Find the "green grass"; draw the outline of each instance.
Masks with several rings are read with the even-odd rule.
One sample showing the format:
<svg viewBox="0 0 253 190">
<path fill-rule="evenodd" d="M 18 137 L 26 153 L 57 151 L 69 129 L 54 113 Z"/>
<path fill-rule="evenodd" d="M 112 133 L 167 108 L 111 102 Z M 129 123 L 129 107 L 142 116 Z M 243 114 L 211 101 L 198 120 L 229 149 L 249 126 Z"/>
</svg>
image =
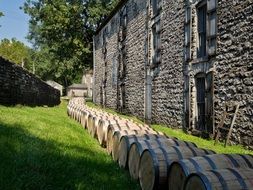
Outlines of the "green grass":
<svg viewBox="0 0 253 190">
<path fill-rule="evenodd" d="M 66 103 L 63 103 L 59 106 L 51 108 L 35 107 L 36 108 L 18 106 L 14 107 L 10 107 L 0 106 L 0 189 L 16 190 L 21 189 L 27 189 L 60 190 L 85 189 L 89 190 L 96 189 L 139 189 L 138 184 L 130 180 L 130 177 L 126 171 L 118 167 L 107 154 L 105 150 L 99 146 L 98 142 L 89 135 L 86 131 L 82 129 L 80 124 L 69 118 L 66 113 Z"/>
<path fill-rule="evenodd" d="M 248 154 L 253 154 L 253 151 L 247 150 L 243 147 L 239 145 L 236 145 L 224 147 L 224 143 L 217 143 L 214 147 L 214 140 L 208 140 L 194 136 L 185 133 L 181 130 L 178 130 L 170 128 L 160 125 L 152 125 L 152 129 L 153 128 L 158 131 L 164 132 L 166 134 L 172 137 L 175 137 L 181 140 L 193 142 L 199 147 L 202 148 L 213 150 L 218 153 L 229 153 Z"/>
<path fill-rule="evenodd" d="M 212 140 L 208 140 L 198 137 L 187 134 L 181 130 L 179 130 L 173 129 L 163 125 L 151 125 L 152 128 L 158 131 L 159 131 L 163 132 L 169 136 L 178 138 L 180 140 L 194 142 L 198 147 L 212 150 L 218 153 L 229 153 L 248 154 L 253 154 L 253 151 L 248 150 L 243 147 L 239 145 L 228 146 L 225 148 L 223 143 L 218 142 L 214 147 L 214 141 Z M 138 123 L 143 123 L 142 121 L 135 117 L 134 116 L 126 115 L 121 114 L 111 109 L 105 108 L 105 109 L 91 102 L 87 102 L 87 105 L 94 108 L 101 109 L 110 113 L 111 113 L 124 117 L 128 119 L 131 119 Z"/>
</svg>

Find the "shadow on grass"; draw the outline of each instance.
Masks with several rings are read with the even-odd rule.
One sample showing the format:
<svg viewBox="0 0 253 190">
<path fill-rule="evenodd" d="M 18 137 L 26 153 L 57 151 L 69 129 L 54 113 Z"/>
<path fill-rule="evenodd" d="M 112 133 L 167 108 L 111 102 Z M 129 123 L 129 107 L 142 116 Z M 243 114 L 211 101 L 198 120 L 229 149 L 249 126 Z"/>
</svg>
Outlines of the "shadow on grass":
<svg viewBox="0 0 253 190">
<path fill-rule="evenodd" d="M 139 189 L 138 185 L 127 177 L 126 172 L 121 170 L 109 159 L 105 159 L 105 153 L 96 150 L 92 150 L 92 147 L 84 147 L 75 145 L 71 145 L 71 143 L 61 143 L 42 139 L 32 134 L 21 125 L 10 125 L 0 122 L 0 189 L 55 189 L 118 189 Z"/>
</svg>

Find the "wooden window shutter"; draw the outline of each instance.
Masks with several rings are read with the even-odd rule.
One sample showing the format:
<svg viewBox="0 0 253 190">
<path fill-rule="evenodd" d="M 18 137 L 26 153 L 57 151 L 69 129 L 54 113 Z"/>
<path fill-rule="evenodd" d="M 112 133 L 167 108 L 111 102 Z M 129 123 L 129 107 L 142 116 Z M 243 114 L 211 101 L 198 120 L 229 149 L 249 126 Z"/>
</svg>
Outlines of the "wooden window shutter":
<svg viewBox="0 0 253 190">
<path fill-rule="evenodd" d="M 185 124 L 185 128 L 188 129 L 190 128 L 190 78 L 189 76 L 185 74 L 184 77 L 184 110 Z"/>
<path fill-rule="evenodd" d="M 208 55 L 211 56 L 215 54 L 216 52 L 216 46 L 217 28 L 217 0 L 207 0 L 207 10 L 208 18 L 207 31 L 208 49 Z"/>
<path fill-rule="evenodd" d="M 206 123 L 206 128 L 208 132 L 213 133 L 213 118 L 214 120 L 213 113 L 213 103 L 214 91 L 214 87 L 213 72 L 208 72 L 206 76 L 206 103 L 205 101 L 206 107 L 206 119 L 205 117 Z"/>
<path fill-rule="evenodd" d="M 192 29 L 191 26 L 192 10 L 190 6 L 186 8 L 185 15 L 185 43 L 184 41 L 185 49 L 185 61 L 189 61 L 187 60 L 191 59 L 191 33 Z"/>
</svg>

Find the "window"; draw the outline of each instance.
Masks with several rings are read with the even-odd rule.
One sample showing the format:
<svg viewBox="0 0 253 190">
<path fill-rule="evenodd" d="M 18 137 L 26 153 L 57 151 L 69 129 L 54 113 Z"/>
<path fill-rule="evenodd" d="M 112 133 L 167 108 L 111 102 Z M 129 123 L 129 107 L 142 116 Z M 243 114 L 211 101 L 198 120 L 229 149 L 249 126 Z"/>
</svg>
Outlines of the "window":
<svg viewBox="0 0 253 190">
<path fill-rule="evenodd" d="M 191 7 L 187 7 L 186 9 L 185 16 L 185 29 L 184 27 L 185 33 L 185 44 L 184 42 L 185 48 L 185 61 L 188 61 L 191 57 L 191 29 L 192 31 L 191 26 Z"/>
<path fill-rule="evenodd" d="M 206 87 L 205 82 L 205 76 L 200 76 L 196 77 L 196 87 L 197 103 L 197 111 L 196 109 L 197 114 L 197 118 L 196 129 L 202 131 L 206 130 L 205 129 L 205 125 L 206 103 L 205 101 L 206 97 L 205 91 Z"/>
<path fill-rule="evenodd" d="M 120 41 L 122 41 L 126 38 L 127 26 L 127 9 L 125 6 L 122 10 L 120 17 L 120 21 L 121 35 Z"/>
<path fill-rule="evenodd" d="M 112 85 L 113 87 L 117 86 L 117 77 L 118 79 L 117 73 L 118 69 L 117 56 L 114 56 L 112 62 L 113 63 L 112 66 Z"/>
<path fill-rule="evenodd" d="M 206 30 L 207 24 L 206 26 L 207 19 L 207 7 L 206 3 L 197 8 L 198 25 L 198 40 L 197 55 L 198 58 L 201 58 L 206 56 L 206 47 L 207 37 Z"/>
<path fill-rule="evenodd" d="M 152 2 L 152 10 L 154 17 L 155 15 L 156 17 L 157 13 L 158 15 L 161 9 L 162 0 L 151 0 Z"/>
<path fill-rule="evenodd" d="M 208 38 L 207 36 L 208 44 L 208 54 L 210 55 L 214 55 L 216 50 L 216 44 L 217 26 L 217 14 L 216 10 L 217 4 L 216 0 L 208 0 L 207 3 L 207 7 L 208 25 Z"/>
<path fill-rule="evenodd" d="M 216 44 L 217 32 L 217 0 L 203 0 L 198 3 L 196 7 L 195 7 L 191 5 L 187 5 L 185 11 L 185 25 L 184 29 L 185 33 L 184 52 L 185 62 L 190 61 L 192 58 L 192 51 L 191 47 L 192 39 L 192 9 L 196 9 L 196 14 L 197 12 L 196 18 L 193 19 L 197 21 L 197 37 L 196 41 L 198 42 L 196 45 L 196 57 L 199 58 L 209 57 L 215 55 L 217 46 Z"/>
<path fill-rule="evenodd" d="M 153 55 L 152 59 L 153 67 L 158 65 L 160 63 L 161 59 L 161 42 L 160 25 L 160 21 L 159 21 L 155 23 L 152 28 L 153 39 L 153 43 L 152 47 L 153 51 Z"/>
</svg>

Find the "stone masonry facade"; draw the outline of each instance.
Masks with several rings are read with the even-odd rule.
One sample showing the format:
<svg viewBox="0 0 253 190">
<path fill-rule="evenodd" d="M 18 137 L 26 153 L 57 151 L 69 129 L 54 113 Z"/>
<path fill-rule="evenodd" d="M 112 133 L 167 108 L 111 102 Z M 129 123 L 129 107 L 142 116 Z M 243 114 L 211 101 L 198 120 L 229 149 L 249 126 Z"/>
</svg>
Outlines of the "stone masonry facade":
<svg viewBox="0 0 253 190">
<path fill-rule="evenodd" d="M 60 104 L 60 91 L 50 86 L 40 79 L 35 76 L 34 74 L 30 73 L 18 65 L 10 62 L 0 57 L 0 104 L 7 105 L 14 105 L 19 104 L 31 106 L 41 106 L 45 105 L 50 106 L 54 106 Z"/>
<path fill-rule="evenodd" d="M 253 0 L 236 0 L 230 1 L 222 0 L 122 0 L 108 18 L 97 31 L 94 37 L 94 74 L 93 101 L 98 104 L 115 109 L 124 113 L 132 114 L 150 123 L 159 123 L 178 128 L 182 128 L 190 133 L 205 136 L 213 137 L 217 126 L 220 122 L 227 104 L 233 113 L 235 104 L 240 105 L 231 137 L 232 143 L 239 143 L 251 147 L 253 146 L 253 30 Z M 224 125 L 229 128 L 231 122 L 231 118 L 227 118 Z"/>
</svg>

